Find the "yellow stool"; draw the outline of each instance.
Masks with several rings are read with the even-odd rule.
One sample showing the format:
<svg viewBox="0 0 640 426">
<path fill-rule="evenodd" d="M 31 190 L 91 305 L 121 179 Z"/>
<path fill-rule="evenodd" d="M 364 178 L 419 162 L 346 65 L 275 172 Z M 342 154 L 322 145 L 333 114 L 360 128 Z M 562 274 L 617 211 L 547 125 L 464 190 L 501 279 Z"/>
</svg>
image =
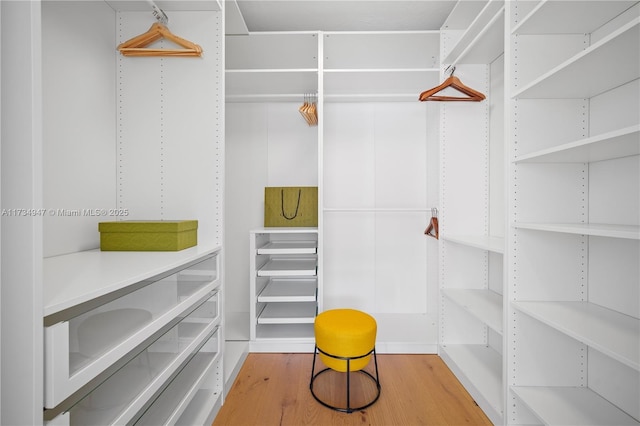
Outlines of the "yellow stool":
<svg viewBox="0 0 640 426">
<path fill-rule="evenodd" d="M 323 405 L 338 411 L 350 413 L 368 407 L 377 401 L 380 395 L 380 386 L 375 348 L 377 325 L 373 317 L 363 312 L 352 309 L 335 309 L 323 312 L 316 316 L 314 325 L 315 339 L 315 346 L 311 376 L 310 387 L 311 392 L 315 399 Z M 314 381 L 321 374 L 330 370 L 341 372 L 346 372 L 346 407 L 338 407 L 327 403 L 317 396 L 314 390 Z M 370 402 L 358 407 L 351 407 L 350 392 L 350 372 L 360 372 L 373 380 L 376 386 L 376 394 Z M 372 355 L 374 360 L 375 368 L 375 377 L 363 369 L 368 365 Z M 315 373 L 316 355 L 318 355 L 327 368 Z"/>
</svg>

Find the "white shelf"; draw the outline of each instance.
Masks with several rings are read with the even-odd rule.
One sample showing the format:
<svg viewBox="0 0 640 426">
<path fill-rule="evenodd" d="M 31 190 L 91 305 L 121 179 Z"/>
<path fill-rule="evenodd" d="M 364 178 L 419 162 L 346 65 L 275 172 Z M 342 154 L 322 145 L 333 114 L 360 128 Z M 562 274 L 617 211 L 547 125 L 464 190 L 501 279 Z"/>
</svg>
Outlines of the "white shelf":
<svg viewBox="0 0 640 426">
<path fill-rule="evenodd" d="M 640 154 L 640 125 L 635 125 L 561 145 L 551 148 L 516 157 L 513 163 L 536 162 L 565 162 L 582 163 L 600 161 L 613 159 L 636 155 Z"/>
<path fill-rule="evenodd" d="M 640 52 L 638 48 L 638 41 L 640 37 L 640 17 L 630 22 L 533 81 L 514 93 L 512 98 L 589 98 L 633 80 L 640 77 Z M 628 64 L 628 66 L 620 66 L 612 69 L 613 64 Z"/>
<path fill-rule="evenodd" d="M 440 345 L 440 355 L 480 406 L 495 424 L 501 424 L 503 410 L 502 377 L 502 356 L 497 352 L 489 347 L 481 345 Z"/>
<path fill-rule="evenodd" d="M 489 2 L 489 0 L 480 0 L 476 1 L 458 1 L 444 23 L 442 29 L 449 30 L 460 30 L 467 29 L 472 23 L 475 18 L 479 15 Z"/>
<path fill-rule="evenodd" d="M 258 302 L 316 302 L 317 283 L 316 279 L 282 279 L 273 278 L 269 282 L 258 296 Z"/>
<path fill-rule="evenodd" d="M 198 393 L 203 394 L 202 387 L 211 385 L 206 381 L 219 360 L 220 356 L 218 352 L 214 353 L 200 351 L 194 356 L 180 373 L 162 393 L 154 403 L 135 424 L 141 426 L 146 425 L 153 426 L 163 424 L 175 424 L 189 408 L 190 404 Z M 209 405 L 214 399 L 216 394 L 222 394 L 221 384 L 215 391 L 210 391 Z M 215 382 L 213 379 L 208 382 Z"/>
<path fill-rule="evenodd" d="M 135 419 L 144 408 L 145 402 L 164 389 L 165 384 L 180 371 L 181 367 L 202 344 L 209 339 L 219 339 L 217 328 L 216 324 L 212 323 L 201 331 L 196 338 L 178 342 L 171 336 L 163 340 L 164 336 L 110 377 L 95 389 L 78 404 L 71 408 L 71 416 L 76 424 L 125 424 Z"/>
<path fill-rule="evenodd" d="M 583 387 L 541 387 L 511 387 L 512 392 L 525 403 L 535 415 L 546 425 L 638 425 L 637 421 L 591 390 Z"/>
<path fill-rule="evenodd" d="M 317 308 L 315 301 L 311 302 L 289 303 L 287 302 L 267 304 L 263 311 L 260 314 L 257 320 L 258 324 L 312 324 L 315 319 Z"/>
<path fill-rule="evenodd" d="M 315 276 L 317 269 L 317 262 L 316 258 L 273 258 L 257 271 L 257 276 L 267 277 L 268 276 Z"/>
<path fill-rule="evenodd" d="M 630 225 L 604 224 L 579 224 L 557 223 L 513 223 L 514 228 L 573 234 L 596 236 L 616 238 L 631 239 L 636 240 L 640 239 L 640 226 Z"/>
<path fill-rule="evenodd" d="M 499 334 L 502 335 L 503 331 L 503 304 L 501 295 L 490 290 L 474 289 L 442 289 L 444 295 L 452 301 L 470 313 Z"/>
<path fill-rule="evenodd" d="M 317 254 L 317 241 L 304 241 L 292 240 L 290 241 L 271 241 L 256 250 L 258 254 Z"/>
<path fill-rule="evenodd" d="M 469 63 L 490 63 L 504 52 L 504 1 L 494 0 L 488 2 L 482 10 L 449 52 L 442 62 L 446 64 Z"/>
<path fill-rule="evenodd" d="M 445 241 L 448 241 L 480 249 L 502 254 L 504 253 L 504 238 L 502 237 L 481 236 L 463 235 L 441 235 L 440 238 Z"/>
<path fill-rule="evenodd" d="M 198 246 L 176 252 L 103 252 L 99 250 L 92 250 L 48 258 L 44 259 L 43 297 L 44 313 L 45 317 L 92 300 L 176 268 L 209 254 L 219 251 L 219 247 L 203 247 Z"/>
<path fill-rule="evenodd" d="M 583 1 L 557 1 L 541 0 L 537 6 L 516 25 L 512 29 L 512 34 L 589 34 L 633 5 L 637 0 L 617 1 L 595 1 L 591 0 Z"/>
<path fill-rule="evenodd" d="M 261 340 L 274 340 L 278 341 L 283 340 L 303 340 L 311 342 L 310 350 L 313 350 L 314 327 L 312 323 L 307 323 L 301 324 L 297 323 L 295 324 L 279 324 L 275 325 L 271 324 L 258 324 L 257 329 L 257 338 Z"/>
<path fill-rule="evenodd" d="M 588 302 L 513 302 L 514 307 L 524 313 L 546 324 L 636 370 L 640 371 L 640 320 Z"/>
</svg>

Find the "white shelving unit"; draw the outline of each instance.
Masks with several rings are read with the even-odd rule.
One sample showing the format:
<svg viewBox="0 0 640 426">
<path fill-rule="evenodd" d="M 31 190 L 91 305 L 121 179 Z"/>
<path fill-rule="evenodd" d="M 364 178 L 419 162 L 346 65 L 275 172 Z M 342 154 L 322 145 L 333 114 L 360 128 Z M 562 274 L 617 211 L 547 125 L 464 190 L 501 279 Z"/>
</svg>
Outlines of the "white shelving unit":
<svg viewBox="0 0 640 426">
<path fill-rule="evenodd" d="M 504 70 L 504 1 L 493 1 L 459 2 L 441 29 L 442 68 L 454 66 L 456 75 L 467 85 L 485 94 L 488 98 L 480 103 L 441 103 L 440 110 L 441 144 L 440 153 L 441 186 L 440 227 L 440 321 L 439 354 L 494 424 L 503 424 L 504 390 L 503 358 L 505 286 L 503 268 L 505 249 L 503 212 L 504 206 L 503 139 L 502 134 L 504 102 L 502 98 Z"/>
<path fill-rule="evenodd" d="M 80 1 L 72 3 L 56 0 L 1 3 L 2 24 L 2 40 L 19 39 L 20 43 L 2 53 L 2 105 L 27 105 L 18 112 L 19 120 L 2 111 L 3 142 L 5 131 L 17 149 L 3 150 L 2 177 L 2 205 L 32 211 L 29 217 L 3 218 L 2 246 L 15 248 L 9 257 L 3 249 L 2 346 L 2 424 L 104 424 L 136 421 L 161 393 L 172 422 L 189 417 L 209 424 L 222 400 L 221 380 L 215 375 L 222 365 L 224 279 L 221 264 L 207 270 L 192 270 L 199 261 L 222 255 L 222 187 L 224 148 L 223 49 L 224 21 L 221 1 L 159 2 L 171 20 L 171 31 L 201 45 L 206 54 L 196 60 L 122 57 L 116 48 L 119 43 L 146 31 L 156 21 L 148 1 Z M 170 219 L 198 219 L 198 246 L 176 253 L 99 252 L 98 221 Z M 89 317 L 108 314 L 112 308 L 121 315 L 96 325 Z M 111 344 L 96 353 L 85 351 L 97 342 Z M 4 332 L 8 319 L 12 325 L 11 333 Z M 174 397 L 168 403 L 169 383 Z"/>
<path fill-rule="evenodd" d="M 517 2 L 507 4 L 507 22 L 510 59 L 508 65 L 509 97 L 509 127 L 509 229 L 506 257 L 508 264 L 507 351 L 510 355 L 507 378 L 505 423 L 510 424 L 584 425 L 633 424 L 640 423 L 640 279 L 637 260 L 640 255 L 640 142 L 638 137 L 640 58 L 640 6 L 636 1 Z M 543 121 L 553 128 L 552 132 L 536 130 Z M 553 59 L 537 62 L 543 49 Z"/>
<path fill-rule="evenodd" d="M 251 231 L 250 238 L 251 346 L 254 351 L 268 350 L 275 345 L 282 345 L 299 350 L 308 351 L 313 349 L 313 323 L 319 309 L 318 262 L 317 254 L 318 232 L 316 228 L 263 228 Z"/>
</svg>

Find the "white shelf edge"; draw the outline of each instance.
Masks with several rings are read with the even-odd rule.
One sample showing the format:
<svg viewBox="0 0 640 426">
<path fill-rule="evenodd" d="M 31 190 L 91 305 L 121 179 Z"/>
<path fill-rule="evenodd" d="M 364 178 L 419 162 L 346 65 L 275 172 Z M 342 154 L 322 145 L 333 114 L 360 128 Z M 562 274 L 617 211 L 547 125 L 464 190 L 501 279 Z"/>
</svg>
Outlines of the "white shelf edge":
<svg viewBox="0 0 640 426">
<path fill-rule="evenodd" d="M 481 236 L 461 235 L 440 235 L 440 238 L 445 241 L 448 241 L 467 246 L 502 254 L 504 253 L 505 241 L 503 237 Z"/>
<path fill-rule="evenodd" d="M 330 69 L 324 68 L 323 72 L 328 74 L 347 73 L 364 73 L 362 74 L 372 73 L 438 73 L 441 71 L 437 68 L 339 68 L 328 68 Z"/>
<path fill-rule="evenodd" d="M 525 28 L 531 25 L 531 21 L 539 15 L 544 14 L 544 10 L 548 7 L 552 8 L 562 4 L 559 2 L 545 0 L 541 0 L 519 23 L 512 28 L 511 34 L 531 34 L 535 32 L 541 32 L 540 30 L 536 31 L 534 28 Z M 591 26 L 587 28 L 583 27 L 578 29 L 574 27 L 570 28 L 568 33 L 590 33 L 616 16 L 625 10 L 618 8 L 613 8 L 609 5 L 607 8 L 608 14 L 606 15 L 598 14 L 597 22 L 590 22 Z M 546 29 L 545 34 L 559 33 L 558 30 L 566 30 L 568 26 L 564 25 L 560 27 L 557 26 Z M 582 7 L 586 4 L 596 4 L 590 0 L 580 2 Z M 631 7 L 635 1 L 627 1 L 628 7 Z M 558 10 L 552 10 L 554 15 L 558 15 Z M 566 16 L 567 20 L 574 16 Z M 564 20 L 558 20 L 558 22 L 567 22 Z M 566 5 L 572 2 L 565 2 Z M 593 14 L 595 12 L 591 11 L 589 13 Z M 607 2 L 601 2 L 602 5 Z M 570 6 L 573 8 L 577 6 Z"/>
<path fill-rule="evenodd" d="M 501 335 L 503 334 L 503 308 L 502 295 L 486 289 L 443 289 L 442 291 L 446 297 L 482 322 L 487 326 Z"/>
<path fill-rule="evenodd" d="M 291 279 L 278 279 L 276 278 L 267 283 L 262 291 L 257 297 L 257 301 L 262 303 L 285 302 L 316 302 L 317 281 L 313 278 Z M 284 291 L 277 291 L 279 286 L 289 287 Z M 291 287 L 295 287 L 292 292 Z"/>
<path fill-rule="evenodd" d="M 347 208 L 323 208 L 324 212 L 382 212 L 430 212 L 433 210 L 430 208 L 365 208 Z"/>
<path fill-rule="evenodd" d="M 173 252 L 104 252 L 99 250 L 92 250 L 52 257 L 44 258 L 43 286 L 44 290 L 43 317 L 49 316 L 92 300 L 169 271 L 191 262 L 220 251 L 220 246 L 212 247 L 196 246 L 181 251 Z M 110 271 L 109 275 L 104 273 Z"/>
<path fill-rule="evenodd" d="M 583 387 L 546 387 L 540 386 L 530 387 L 522 386 L 520 387 L 512 387 L 511 391 L 545 424 L 554 425 L 610 425 L 614 424 L 625 425 L 636 425 L 640 423 L 590 389 Z"/>
<path fill-rule="evenodd" d="M 440 344 L 439 349 L 439 354 L 455 375 L 494 424 L 502 424 L 503 414 L 503 397 L 502 356 L 492 348 L 482 345 L 454 345 Z"/>
<path fill-rule="evenodd" d="M 257 271 L 257 276 L 266 277 L 291 276 L 315 276 L 317 273 L 317 257 L 301 258 L 274 258 L 269 261 Z"/>
<path fill-rule="evenodd" d="M 226 69 L 224 73 L 231 74 L 261 74 L 284 73 L 316 73 L 319 71 L 318 68 L 307 68 L 277 69 L 279 68 L 271 69 L 257 69 L 250 68 L 248 69 Z"/>
<path fill-rule="evenodd" d="M 640 25 L 640 18 L 635 19 L 612 33 L 560 64 L 524 86 L 520 89 L 515 91 L 512 95 L 512 99 L 524 98 L 528 98 L 527 92 L 531 91 L 545 84 L 551 78 L 559 74 L 580 61 L 602 48 L 606 49 L 607 45 L 618 37 L 622 37 L 627 31 L 631 31 Z M 584 94 L 579 97 L 591 97 Z M 563 95 L 558 96 L 564 98 L 568 96 Z M 636 74 L 635 78 L 639 78 Z"/>
<path fill-rule="evenodd" d="M 269 241 L 264 245 L 257 248 L 257 254 L 317 254 L 317 240 L 293 240 L 291 241 Z"/>
<path fill-rule="evenodd" d="M 312 324 L 315 319 L 317 305 L 314 300 L 313 302 L 284 302 L 267 304 L 260 314 L 257 319 L 258 324 Z"/>
<path fill-rule="evenodd" d="M 573 162 L 591 162 L 619 158 L 627 156 L 638 155 L 640 152 L 640 125 L 634 125 L 575 141 L 567 143 L 554 147 L 519 156 L 514 159 L 512 163 L 537 162 L 567 161 L 566 156 L 573 156 Z M 601 148 L 602 153 L 591 155 L 589 150 Z M 617 150 L 610 146 L 608 146 L 613 144 L 624 145 L 621 149 Z M 629 138 L 628 142 L 625 137 Z"/>
<path fill-rule="evenodd" d="M 517 222 L 512 224 L 512 228 L 562 233 L 596 236 L 627 239 L 640 240 L 640 226 L 634 225 L 600 224 L 590 224 L 550 223 L 521 223 Z"/>
<path fill-rule="evenodd" d="M 309 350 L 313 350 L 314 329 L 313 323 L 291 323 L 289 324 L 258 324 L 256 334 L 257 335 L 256 340 L 299 340 L 310 341 L 312 346 Z"/>
<path fill-rule="evenodd" d="M 567 335 L 640 372 L 640 320 L 588 302 L 512 302 L 514 308 Z"/>
<path fill-rule="evenodd" d="M 462 36 L 458 40 L 456 44 L 442 61 L 443 64 L 454 64 L 459 63 L 463 57 L 475 48 L 500 18 L 504 16 L 505 9 L 502 1 L 496 0 L 490 0 L 469 26 Z"/>
</svg>

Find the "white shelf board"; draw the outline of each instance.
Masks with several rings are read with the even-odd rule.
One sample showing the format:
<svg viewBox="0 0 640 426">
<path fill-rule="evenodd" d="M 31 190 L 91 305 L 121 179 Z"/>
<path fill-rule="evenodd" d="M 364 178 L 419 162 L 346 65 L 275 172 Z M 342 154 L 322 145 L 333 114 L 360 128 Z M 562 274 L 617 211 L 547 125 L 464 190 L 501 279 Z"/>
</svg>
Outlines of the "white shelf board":
<svg viewBox="0 0 640 426">
<path fill-rule="evenodd" d="M 318 227 L 265 227 L 251 230 L 251 234 L 277 234 L 281 233 L 286 234 L 313 233 L 318 233 Z"/>
<path fill-rule="evenodd" d="M 568 143 L 555 147 L 516 157 L 513 163 L 536 162 L 572 162 L 583 163 L 607 160 L 640 154 L 640 125 L 635 125 Z"/>
<path fill-rule="evenodd" d="M 440 238 L 444 240 L 480 249 L 503 254 L 504 252 L 504 246 L 505 242 L 503 237 L 482 236 L 464 235 L 441 235 Z"/>
<path fill-rule="evenodd" d="M 308 323 L 304 324 L 280 324 L 276 325 L 266 324 L 258 324 L 256 334 L 258 340 L 300 340 L 311 341 L 311 345 L 310 350 L 313 350 L 314 327 L 312 323 Z"/>
<path fill-rule="evenodd" d="M 79 305 L 171 270 L 209 254 L 219 251 L 220 247 L 197 246 L 176 252 L 121 252 L 93 250 L 46 258 L 44 259 L 43 286 L 43 313 L 45 317 Z"/>
<path fill-rule="evenodd" d="M 475 18 L 485 7 L 489 0 L 479 0 L 477 1 L 458 1 L 445 21 L 441 29 L 448 30 L 446 29 L 455 30 L 465 29 L 469 27 Z"/>
<path fill-rule="evenodd" d="M 512 98 L 589 98 L 619 86 L 640 77 L 640 50 L 639 46 L 640 34 L 640 18 L 637 18 L 602 39 L 533 81 L 514 93 Z M 629 64 L 628 66 L 612 68 L 612 64 Z"/>
<path fill-rule="evenodd" d="M 268 303 L 257 319 L 258 324 L 311 324 L 314 322 L 317 310 L 317 304 L 314 302 L 305 302 L 295 303 L 284 302 L 280 303 Z"/>
<path fill-rule="evenodd" d="M 152 426 L 162 424 L 173 424 L 180 418 L 196 395 L 208 377 L 208 373 L 214 368 L 215 362 L 219 362 L 220 357 L 218 353 L 198 352 L 180 372 L 180 373 L 162 393 L 154 403 L 135 424 L 141 426 L 147 425 Z M 222 395 L 222 382 L 219 383 L 217 395 Z M 212 405 L 213 400 L 208 402 Z"/>
<path fill-rule="evenodd" d="M 272 278 L 258 296 L 258 302 L 316 302 L 316 297 L 317 281 L 314 279 L 282 279 Z"/>
<path fill-rule="evenodd" d="M 588 388 L 580 387 L 511 387 L 512 392 L 546 425 L 638 425 L 637 421 L 603 398 Z"/>
<path fill-rule="evenodd" d="M 502 356 L 492 348 L 482 345 L 445 345 L 440 345 L 440 355 L 480 406 L 495 424 L 502 424 L 501 419 L 503 414 Z"/>
<path fill-rule="evenodd" d="M 317 259 L 315 258 L 274 258 L 270 260 L 256 272 L 258 276 L 315 276 L 317 272 Z"/>
<path fill-rule="evenodd" d="M 490 290 L 476 289 L 442 289 L 444 295 L 452 301 L 464 309 L 502 336 L 503 330 L 503 303 L 501 295 Z"/>
<path fill-rule="evenodd" d="M 511 33 L 518 34 L 589 34 L 633 5 L 637 0 L 615 1 L 610 0 L 602 1 L 555 1 L 543 0 L 514 27 Z M 575 12 L 579 10 L 579 17 Z"/>
<path fill-rule="evenodd" d="M 550 326 L 624 364 L 640 372 L 640 320 L 588 302 L 512 302 L 514 307 L 524 313 Z"/>
<path fill-rule="evenodd" d="M 155 5 L 166 12 L 173 11 L 218 11 L 222 10 L 220 0 L 154 0 Z M 105 0 L 115 11 L 149 11 L 151 16 L 152 9 L 148 0 Z M 169 20 L 170 23 L 170 15 Z"/>
<path fill-rule="evenodd" d="M 257 249 L 258 254 L 317 254 L 317 241 L 304 241 L 292 240 L 290 241 L 271 241 L 262 246 Z"/>
<path fill-rule="evenodd" d="M 447 55 L 441 63 L 445 64 L 470 63 L 490 63 L 504 51 L 504 5 L 503 1 L 493 0 L 488 2 L 482 10 L 477 16 Z"/>
<path fill-rule="evenodd" d="M 640 226 L 632 225 L 602 224 L 590 224 L 550 223 L 519 223 L 517 222 L 512 225 L 514 228 L 573 234 L 596 236 L 616 238 L 631 239 L 636 240 L 640 239 Z"/>
</svg>

